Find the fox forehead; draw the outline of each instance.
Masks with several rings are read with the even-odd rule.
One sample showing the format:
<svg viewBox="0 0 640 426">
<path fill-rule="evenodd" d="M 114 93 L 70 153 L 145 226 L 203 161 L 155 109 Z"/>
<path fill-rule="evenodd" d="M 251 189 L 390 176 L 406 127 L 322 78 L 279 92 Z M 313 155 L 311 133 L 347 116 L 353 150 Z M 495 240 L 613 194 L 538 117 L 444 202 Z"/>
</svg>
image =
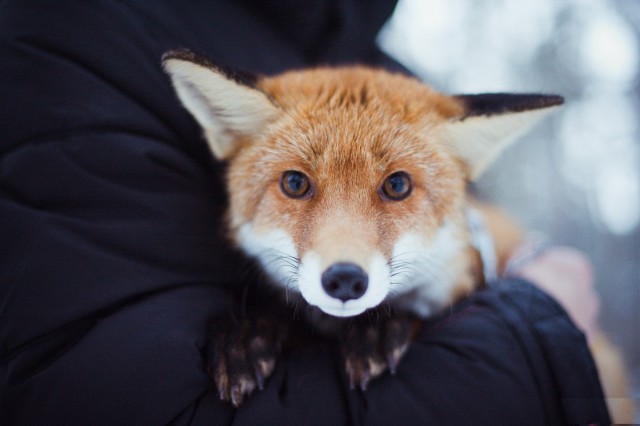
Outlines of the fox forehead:
<svg viewBox="0 0 640 426">
<path fill-rule="evenodd" d="M 394 241 L 403 229 L 418 227 L 433 230 L 464 196 L 464 179 L 458 164 L 445 148 L 428 137 L 429 127 L 459 112 L 457 104 L 413 80 L 386 74 L 382 77 L 368 69 L 340 69 L 297 72 L 262 81 L 260 87 L 285 113 L 260 135 L 245 142 L 230 164 L 229 175 L 231 194 L 230 220 L 234 229 L 249 221 L 264 229 L 282 227 L 293 237 L 297 247 L 303 249 L 321 222 L 340 219 L 346 226 L 340 236 L 346 238 L 369 238 L 388 254 Z M 411 176 L 414 190 L 410 199 L 398 203 L 381 201 L 378 190 L 385 177 L 396 171 L 405 171 Z M 288 199 L 279 189 L 279 179 L 285 170 L 298 170 L 309 176 L 314 190 L 313 200 L 304 201 Z M 370 232 L 356 236 L 349 225 L 351 221 L 356 229 L 364 222 L 371 224 Z M 431 103 L 425 102 L 425 97 L 434 99 Z"/>
<path fill-rule="evenodd" d="M 407 123 L 415 123 L 434 115 L 444 118 L 459 116 L 463 111 L 463 105 L 458 100 L 439 93 L 412 77 L 364 67 L 355 66 L 338 68 L 317 68 L 298 71 L 291 71 L 272 77 L 258 80 L 257 87 L 271 97 L 279 107 L 287 111 L 297 110 L 304 113 L 308 113 L 318 110 L 350 106 L 357 106 L 365 108 L 369 111 L 381 110 L 400 118 Z"/>
<path fill-rule="evenodd" d="M 412 164 L 419 160 L 425 149 L 424 133 L 436 124 L 462 113 L 462 107 L 458 101 L 438 93 L 414 79 L 359 67 L 317 69 L 291 72 L 272 78 L 267 78 L 260 81 L 257 87 L 268 95 L 284 113 L 271 129 L 271 136 L 262 140 L 281 155 L 288 154 L 316 169 L 331 165 L 342 167 L 383 169 L 393 162 L 413 157 Z"/>
</svg>

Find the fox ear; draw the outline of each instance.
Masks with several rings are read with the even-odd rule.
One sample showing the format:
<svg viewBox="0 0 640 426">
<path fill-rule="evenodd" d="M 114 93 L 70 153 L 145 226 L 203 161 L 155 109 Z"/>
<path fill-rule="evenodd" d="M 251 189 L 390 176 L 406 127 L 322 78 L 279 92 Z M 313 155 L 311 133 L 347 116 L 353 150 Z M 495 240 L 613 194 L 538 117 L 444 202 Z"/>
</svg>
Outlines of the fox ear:
<svg viewBox="0 0 640 426">
<path fill-rule="evenodd" d="M 527 131 L 536 122 L 550 111 L 564 102 L 562 97 L 554 95 L 524 94 L 509 94 L 497 93 L 495 94 L 461 95 L 453 97 L 464 104 L 464 112 L 462 116 L 455 118 L 443 125 L 443 136 L 445 141 L 468 166 L 468 176 L 471 181 L 479 177 L 504 148 Z"/>
<path fill-rule="evenodd" d="M 219 159 L 227 159 L 235 150 L 237 142 L 240 138 L 253 135 L 259 132 L 278 115 L 279 110 L 270 100 L 267 95 L 253 86 L 255 80 L 245 75 L 231 72 L 210 63 L 206 60 L 186 50 L 178 50 L 165 53 L 162 59 L 164 69 L 170 76 L 178 97 L 186 108 L 195 118 L 204 130 L 207 141 L 214 155 Z"/>
</svg>

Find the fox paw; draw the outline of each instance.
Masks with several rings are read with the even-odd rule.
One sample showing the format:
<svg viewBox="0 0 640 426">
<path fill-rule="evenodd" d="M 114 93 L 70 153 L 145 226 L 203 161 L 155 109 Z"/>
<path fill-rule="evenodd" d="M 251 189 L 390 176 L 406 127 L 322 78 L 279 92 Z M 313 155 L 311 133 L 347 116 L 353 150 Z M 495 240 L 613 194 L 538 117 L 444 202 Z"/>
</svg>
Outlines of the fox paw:
<svg viewBox="0 0 640 426">
<path fill-rule="evenodd" d="M 256 389 L 263 389 L 265 381 L 271 374 L 275 368 L 277 356 L 280 352 L 285 330 L 275 320 L 268 318 L 246 319 L 239 322 L 228 319 L 216 323 L 212 326 L 210 337 L 213 343 L 208 355 L 208 373 L 214 379 L 220 399 L 231 402 L 236 408 Z"/>
<path fill-rule="evenodd" d="M 397 365 L 408 349 L 412 339 L 419 326 L 419 321 L 410 317 L 398 317 L 375 322 L 359 321 L 350 325 L 343 342 L 342 349 L 345 364 L 345 368 L 351 389 L 359 388 L 364 391 L 371 380 L 379 376 L 388 369 L 394 375 Z"/>
</svg>

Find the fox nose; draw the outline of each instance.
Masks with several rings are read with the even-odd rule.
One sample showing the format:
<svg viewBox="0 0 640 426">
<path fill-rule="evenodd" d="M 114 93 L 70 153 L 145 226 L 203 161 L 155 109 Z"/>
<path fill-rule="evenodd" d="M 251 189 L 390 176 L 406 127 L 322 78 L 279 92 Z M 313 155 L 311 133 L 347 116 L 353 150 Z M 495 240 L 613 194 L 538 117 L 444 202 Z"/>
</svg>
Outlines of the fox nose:
<svg viewBox="0 0 640 426">
<path fill-rule="evenodd" d="M 368 277 L 362 268 L 355 264 L 351 263 L 336 263 L 325 270 L 321 277 L 321 282 L 324 289 L 327 294 L 344 302 L 351 300 L 360 298 L 366 292 L 368 285 Z"/>
</svg>

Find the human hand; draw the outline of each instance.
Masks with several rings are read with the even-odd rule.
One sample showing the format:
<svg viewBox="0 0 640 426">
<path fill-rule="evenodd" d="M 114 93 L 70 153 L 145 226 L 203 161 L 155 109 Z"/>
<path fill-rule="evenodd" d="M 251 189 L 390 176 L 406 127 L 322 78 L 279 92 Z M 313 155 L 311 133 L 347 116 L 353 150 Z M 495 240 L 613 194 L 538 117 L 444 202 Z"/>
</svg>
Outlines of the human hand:
<svg viewBox="0 0 640 426">
<path fill-rule="evenodd" d="M 598 329 L 597 320 L 599 309 L 599 299 L 594 287 L 594 275 L 591 263 L 584 253 L 574 248 L 562 246 L 552 246 L 537 256 L 520 266 L 512 274 L 531 282 L 556 299 L 563 307 L 574 322 L 586 335 L 589 340 Z"/>
</svg>

